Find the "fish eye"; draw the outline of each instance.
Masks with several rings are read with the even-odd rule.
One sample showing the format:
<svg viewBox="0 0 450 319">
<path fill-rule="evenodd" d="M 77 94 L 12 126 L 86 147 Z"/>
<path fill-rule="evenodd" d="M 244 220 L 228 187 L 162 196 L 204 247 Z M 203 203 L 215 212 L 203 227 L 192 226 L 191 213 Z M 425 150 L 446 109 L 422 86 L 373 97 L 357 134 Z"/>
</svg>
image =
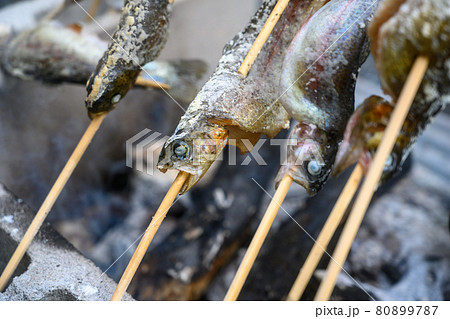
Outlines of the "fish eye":
<svg viewBox="0 0 450 319">
<path fill-rule="evenodd" d="M 313 160 L 313 161 L 308 162 L 307 166 L 307 170 L 310 175 L 312 176 L 316 176 L 320 175 L 320 174 L 322 170 L 321 166 L 317 161 Z"/>
<path fill-rule="evenodd" d="M 384 168 L 384 170 L 388 170 L 393 168 L 396 164 L 396 155 L 391 153 L 386 160 Z"/>
<path fill-rule="evenodd" d="M 190 148 L 188 144 L 182 141 L 175 144 L 174 147 L 173 151 L 175 156 L 176 156 L 180 159 L 183 159 L 190 154 L 189 153 Z"/>
<path fill-rule="evenodd" d="M 112 105 L 113 104 L 117 104 L 120 100 L 121 98 L 121 95 L 119 94 L 117 94 L 113 96 L 111 100 Z"/>
<path fill-rule="evenodd" d="M 391 166 L 393 162 L 392 154 L 391 156 L 390 154 L 386 160 L 385 165 L 386 166 Z"/>
</svg>

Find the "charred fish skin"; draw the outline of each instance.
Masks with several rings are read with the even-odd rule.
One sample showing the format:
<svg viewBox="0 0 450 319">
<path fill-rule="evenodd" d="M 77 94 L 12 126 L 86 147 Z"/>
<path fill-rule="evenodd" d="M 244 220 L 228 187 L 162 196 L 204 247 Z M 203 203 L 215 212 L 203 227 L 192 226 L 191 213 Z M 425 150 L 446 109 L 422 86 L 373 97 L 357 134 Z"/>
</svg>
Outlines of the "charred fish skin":
<svg viewBox="0 0 450 319">
<path fill-rule="evenodd" d="M 218 135 L 227 140 L 206 139 L 205 144 L 210 145 L 219 145 L 217 152 L 211 153 L 209 146 L 206 151 L 210 156 L 208 161 L 196 166 L 197 173 L 190 176 L 181 191 L 183 193 L 190 189 L 208 169 L 218 157 L 226 143 L 233 144 L 239 147 L 242 152 L 248 151 L 240 140 L 245 139 L 255 142 L 262 133 L 273 138 L 280 130 L 289 128 L 289 115 L 278 100 L 278 86 L 283 58 L 289 44 L 310 12 L 315 12 L 329 0 L 291 0 L 258 56 L 246 78 L 236 73 L 274 7 L 277 1 L 271 0 L 265 0 L 245 28 L 240 32 L 224 47 L 223 54 L 214 73 L 196 96 L 181 119 L 174 133 L 167 141 L 163 148 L 158 165 L 159 170 L 176 169 L 189 172 L 193 171 L 193 160 L 186 157 L 181 159 L 173 152 L 180 142 L 190 143 L 198 132 L 213 132 L 206 134 L 216 136 L 217 131 L 222 132 Z"/>
<path fill-rule="evenodd" d="M 74 25 L 66 27 L 54 21 L 52 22 L 44 23 L 35 28 L 22 32 L 3 45 L 1 64 L 3 69 L 10 75 L 26 80 L 35 79 L 53 83 L 66 82 L 85 84 L 87 80 L 94 70 L 99 58 L 107 47 L 106 43 L 95 36 L 81 31 L 81 27 Z"/>
<path fill-rule="evenodd" d="M 424 55 L 429 57 L 430 61 L 428 68 L 410 111 L 416 120 L 419 134 L 431 120 L 437 112 L 450 103 L 450 0 L 391 0 L 383 2 L 380 7 L 373 22 L 369 27 L 369 35 L 372 39 L 372 49 L 383 90 L 391 96 L 395 102 L 399 95 L 413 62 L 418 55 Z"/>
<path fill-rule="evenodd" d="M 354 94 L 357 76 L 361 66 L 369 54 L 369 44 L 366 32 L 368 22 L 373 18 L 378 2 L 371 0 L 332 0 L 314 14 L 300 30 L 290 45 L 283 64 L 283 72 L 280 83 L 280 93 L 283 106 L 299 124 L 290 132 L 290 139 L 297 142 L 288 147 L 288 157 L 286 165 L 282 166 L 276 180 L 277 185 L 286 173 L 306 189 L 311 196 L 320 190 L 330 174 L 339 143 L 342 139 L 346 124 L 354 109 Z M 311 151 L 305 153 L 305 148 Z"/>
<path fill-rule="evenodd" d="M 25 80 L 39 80 L 45 82 L 58 84 L 63 82 L 68 83 L 85 84 L 95 70 L 99 60 L 103 55 L 109 44 L 97 36 L 83 30 L 81 26 L 77 25 L 64 26 L 53 21 L 39 25 L 33 29 L 27 30 L 15 36 L 2 46 L 0 56 L 0 68 L 10 75 Z M 140 74 L 144 78 L 160 82 L 171 86 L 167 90 L 172 97 L 183 103 L 188 103 L 193 100 L 199 88 L 199 83 L 207 68 L 207 64 L 200 60 L 152 61 L 144 65 Z"/>
<path fill-rule="evenodd" d="M 380 97 L 376 96 L 370 96 L 359 106 L 351 117 L 347 125 L 343 140 L 339 147 L 335 164 L 333 168 L 333 175 L 337 175 L 353 164 L 357 162 L 362 166 L 364 171 L 367 172 L 388 124 L 394 108 L 392 104 Z M 411 151 L 411 146 L 417 139 L 417 123 L 412 113 L 409 113 L 397 137 L 392 151 L 385 165 L 380 181 L 381 185 L 401 171 L 401 167 Z"/>
<path fill-rule="evenodd" d="M 171 6 L 168 0 L 126 0 L 122 11 L 122 15 L 117 29 L 114 34 L 107 50 L 99 61 L 96 69 L 87 83 L 87 90 L 86 107 L 90 116 L 111 111 L 114 107 L 126 94 L 133 85 L 143 66 L 158 56 L 166 41 Z"/>
<path fill-rule="evenodd" d="M 418 55 L 427 55 L 430 59 L 430 63 L 424 78 L 386 164 L 380 181 L 381 185 L 399 173 L 419 136 L 440 110 L 450 103 L 450 0 L 432 0 L 428 1 L 414 0 L 391 0 L 383 2 L 369 28 L 369 35 L 372 39 L 372 49 L 383 88 L 396 102 L 413 62 Z M 338 174 L 353 163 L 358 162 L 367 170 L 375 153 L 391 115 L 393 106 L 379 97 L 369 97 L 356 111 L 348 123 L 343 142 L 340 147 L 336 161 L 334 174 Z"/>
</svg>

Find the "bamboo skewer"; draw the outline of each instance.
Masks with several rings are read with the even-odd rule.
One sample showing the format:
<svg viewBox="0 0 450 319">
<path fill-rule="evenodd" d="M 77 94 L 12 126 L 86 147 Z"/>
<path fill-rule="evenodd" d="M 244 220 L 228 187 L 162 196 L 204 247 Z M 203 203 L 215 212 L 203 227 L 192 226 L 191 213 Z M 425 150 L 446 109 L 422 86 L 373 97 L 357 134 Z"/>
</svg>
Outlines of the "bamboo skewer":
<svg viewBox="0 0 450 319">
<path fill-rule="evenodd" d="M 168 210 L 185 181 L 190 174 L 180 171 L 176 179 L 167 193 L 163 201 L 154 216 L 146 232 L 140 242 L 127 267 L 110 301 L 117 301 L 121 300 L 148 248 L 160 225 L 153 225 L 161 218 L 165 217 Z M 238 71 L 242 75 L 246 77 L 253 63 L 276 23 L 289 0 L 280 0 L 275 7 L 249 51 Z M 136 82 L 138 85 L 144 82 L 145 79 L 138 78 Z M 289 185 L 293 181 L 290 180 Z"/>
<path fill-rule="evenodd" d="M 89 9 L 88 14 L 85 19 L 86 22 L 89 22 L 96 14 L 99 6 L 102 0 L 93 0 L 93 1 Z"/>
<path fill-rule="evenodd" d="M 267 209 L 254 236 L 244 257 L 224 299 L 226 301 L 235 301 L 239 294 L 254 262 L 267 235 L 281 205 L 293 181 L 291 177 L 286 174 L 281 181 L 270 204 Z"/>
<path fill-rule="evenodd" d="M 111 299 L 111 301 L 120 301 L 129 285 L 147 250 L 156 233 L 157 232 L 162 221 L 165 217 L 172 204 L 189 175 L 187 172 L 180 171 L 152 219 L 141 240 L 130 261 L 119 282 Z"/>
<path fill-rule="evenodd" d="M 145 77 L 140 76 L 136 79 L 135 84 L 136 85 L 137 85 L 145 87 L 159 88 L 167 90 L 168 90 L 172 87 L 170 85 L 160 82 L 144 78 Z"/>
<path fill-rule="evenodd" d="M 358 187 L 363 176 L 363 169 L 361 165 L 357 164 L 340 195 L 334 207 L 320 233 L 316 241 L 298 275 L 288 295 L 287 300 L 290 301 L 295 301 L 300 299 L 311 278 L 313 273 L 343 217 Z"/>
<path fill-rule="evenodd" d="M 49 21 L 53 19 L 61 13 L 67 6 L 67 1 L 63 1 L 61 4 L 48 13 L 42 18 L 41 22 L 45 22 Z"/>
<path fill-rule="evenodd" d="M 116 301 L 121 300 L 139 266 L 159 227 L 159 224 L 155 225 L 156 221 L 165 217 L 177 194 L 190 174 L 180 170 L 177 177 L 170 188 L 157 211 L 134 253 L 113 294 L 111 301 Z M 280 15 L 290 0 L 280 0 L 275 7 L 265 24 L 239 69 L 238 72 L 245 77 L 246 77 L 258 54 L 270 34 Z M 136 84 L 139 85 L 149 80 L 137 78 Z M 279 4 L 285 3 L 281 10 Z M 160 87 L 161 83 L 156 86 Z M 168 85 L 167 89 L 171 88 Z M 169 0 L 170 3 L 174 2 Z"/>
<path fill-rule="evenodd" d="M 81 158 L 104 119 L 107 114 L 103 114 L 94 118 L 93 119 L 61 172 L 44 201 L 25 234 L 8 263 L 0 278 L 0 291 L 3 291 L 22 258 L 52 207 L 73 172 Z"/>
<path fill-rule="evenodd" d="M 244 60 L 237 72 L 245 77 L 246 77 L 257 56 L 268 38 L 270 34 L 280 17 L 282 13 L 288 4 L 290 0 L 279 0 L 268 18 L 256 39 Z"/>
<path fill-rule="evenodd" d="M 232 301 L 236 300 L 242 288 L 254 262 L 266 237 L 291 184 L 294 180 L 286 174 L 283 178 L 255 234 L 243 260 L 224 299 L 226 301 Z M 287 6 L 290 0 L 279 0 L 272 11 L 248 53 L 237 72 L 246 77 L 257 56 L 265 43 L 284 10 Z"/>
<path fill-rule="evenodd" d="M 314 300 L 328 300 L 333 290 L 342 265 L 344 264 L 356 235 L 380 178 L 387 158 L 393 147 L 397 136 L 403 124 L 428 66 L 429 60 L 427 57 L 419 56 L 414 63 L 402 90 L 386 130 L 364 182 L 361 188 L 347 222 L 344 228 L 333 255 L 333 260 L 328 264 L 326 275 L 319 288 Z"/>
</svg>

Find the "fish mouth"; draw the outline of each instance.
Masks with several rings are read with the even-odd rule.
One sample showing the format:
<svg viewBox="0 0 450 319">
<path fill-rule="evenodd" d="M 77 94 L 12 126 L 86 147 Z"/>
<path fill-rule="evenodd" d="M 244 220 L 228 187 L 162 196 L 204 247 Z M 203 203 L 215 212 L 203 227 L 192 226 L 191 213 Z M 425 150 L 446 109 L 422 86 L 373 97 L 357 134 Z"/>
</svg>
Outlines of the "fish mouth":
<svg viewBox="0 0 450 319">
<path fill-rule="evenodd" d="M 344 140 L 339 147 L 336 157 L 332 173 L 333 176 L 337 176 L 353 164 L 359 160 L 360 150 L 353 149 L 348 141 Z"/>
<path fill-rule="evenodd" d="M 337 153 L 332 173 L 333 176 L 337 176 L 345 170 L 351 166 L 356 163 L 360 163 L 365 171 L 365 173 L 370 165 L 371 159 L 372 156 L 369 151 L 364 149 L 363 147 L 358 147 L 352 146 L 349 142 L 344 140 L 341 144 Z"/>
<path fill-rule="evenodd" d="M 176 169 L 176 170 L 185 172 L 189 174 L 179 192 L 179 196 L 190 190 L 202 177 L 206 172 L 201 169 L 197 169 L 189 167 L 175 165 L 171 166 L 158 164 L 157 167 L 160 171 L 164 173 L 169 169 Z"/>
<path fill-rule="evenodd" d="M 317 187 L 314 185 L 312 185 L 310 181 L 305 178 L 305 173 L 302 167 L 298 165 L 287 164 L 280 167 L 280 169 L 275 180 L 275 188 L 279 188 L 278 187 L 283 177 L 287 175 L 291 177 L 294 181 L 305 189 L 309 196 L 313 196 L 317 194 L 321 187 Z"/>
<path fill-rule="evenodd" d="M 204 174 L 205 173 L 199 173 L 193 174 L 185 170 L 182 171 L 190 173 L 185 182 L 180 190 L 179 194 L 181 195 L 190 190 L 201 178 Z"/>
<path fill-rule="evenodd" d="M 88 116 L 90 120 L 92 120 L 96 117 L 101 116 L 101 115 L 109 113 L 109 111 L 97 112 L 92 112 L 88 110 Z"/>
</svg>

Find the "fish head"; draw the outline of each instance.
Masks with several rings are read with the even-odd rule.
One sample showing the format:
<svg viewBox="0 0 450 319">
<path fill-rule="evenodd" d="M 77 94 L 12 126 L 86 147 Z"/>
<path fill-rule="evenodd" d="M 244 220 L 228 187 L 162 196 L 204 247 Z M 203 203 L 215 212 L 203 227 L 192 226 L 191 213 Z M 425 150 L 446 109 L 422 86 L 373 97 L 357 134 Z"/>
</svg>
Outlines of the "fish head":
<svg viewBox="0 0 450 319">
<path fill-rule="evenodd" d="M 339 147 L 336 157 L 335 164 L 333 170 L 333 175 L 337 175 L 352 165 L 358 162 L 366 173 L 370 165 L 383 136 L 385 130 L 390 118 L 393 108 L 391 104 L 382 98 L 377 96 L 371 96 L 364 101 L 356 110 L 348 121 L 343 140 Z M 403 136 L 399 134 L 393 149 L 386 162 L 383 172 L 382 181 L 390 178 L 401 167 L 402 149 L 410 141 L 403 141 Z"/>
<path fill-rule="evenodd" d="M 200 125 L 196 125 L 195 129 L 178 129 L 173 136 L 168 139 L 164 145 L 160 154 L 157 166 L 160 171 L 165 172 L 169 169 L 176 169 L 186 172 L 190 174 L 185 183 L 181 189 L 180 194 L 185 193 L 197 183 L 219 156 L 223 149 L 226 145 L 228 140 L 228 131 L 222 126 L 204 121 Z"/>
<path fill-rule="evenodd" d="M 331 143 L 333 136 L 314 125 L 305 123 L 300 123 L 293 128 L 290 134 L 287 153 L 286 165 L 282 165 L 280 170 L 276 179 L 276 187 L 286 173 L 292 177 L 295 182 L 304 187 L 310 196 L 312 196 L 319 192 L 326 181 L 331 171 L 337 149 L 336 143 Z"/>
<path fill-rule="evenodd" d="M 127 70 L 121 67 L 119 62 L 114 66 L 111 67 L 106 63 L 101 60 L 97 68 L 88 81 L 86 86 L 87 92 L 87 96 L 85 103 L 88 113 L 90 117 L 111 111 L 121 100 L 127 93 L 133 85 L 140 71 L 131 70 Z"/>
</svg>

